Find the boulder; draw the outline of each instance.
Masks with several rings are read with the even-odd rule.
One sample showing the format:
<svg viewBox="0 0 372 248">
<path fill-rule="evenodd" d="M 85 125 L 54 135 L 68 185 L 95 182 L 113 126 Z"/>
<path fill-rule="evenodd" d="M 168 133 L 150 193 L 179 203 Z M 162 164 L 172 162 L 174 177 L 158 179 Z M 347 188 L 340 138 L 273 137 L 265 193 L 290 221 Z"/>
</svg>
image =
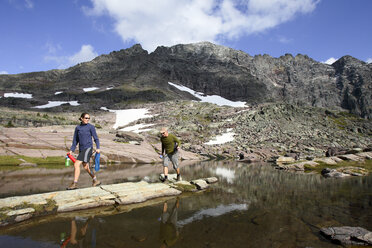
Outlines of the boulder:
<svg viewBox="0 0 372 248">
<path fill-rule="evenodd" d="M 368 171 L 366 169 L 358 167 L 354 167 L 350 166 L 351 167 L 342 167 L 335 169 L 326 168 L 322 170 L 321 174 L 325 177 L 329 177 L 340 178 L 352 176 L 363 176 L 368 175 Z"/>
<path fill-rule="evenodd" d="M 343 155 L 339 155 L 338 157 L 344 160 L 357 161 L 363 160 L 362 158 L 356 155 L 352 154 L 345 154 Z"/>
<path fill-rule="evenodd" d="M 355 154 L 355 155 L 364 159 L 370 159 L 368 160 L 372 159 L 372 152 L 363 152 L 359 153 Z"/>
<path fill-rule="evenodd" d="M 321 234 L 335 242 L 339 243 L 343 245 L 358 245 L 363 246 L 368 245 L 372 245 L 372 232 L 369 231 L 361 227 L 360 227 L 341 226 L 343 227 L 336 227 L 322 228 L 320 231 Z"/>
<path fill-rule="evenodd" d="M 347 152 L 347 150 L 342 148 L 332 147 L 328 147 L 327 151 L 326 152 L 326 157 L 330 157 L 340 155 L 346 154 Z"/>
<path fill-rule="evenodd" d="M 351 175 L 340 172 L 335 169 L 326 168 L 322 170 L 321 173 L 324 177 L 328 178 L 332 177 L 333 178 L 340 178 L 347 177 L 351 176 Z"/>
<path fill-rule="evenodd" d="M 202 190 L 208 188 L 208 185 L 206 181 L 201 179 L 197 180 L 195 180 L 191 181 L 191 184 L 194 184 L 197 188 L 198 190 Z"/>
<path fill-rule="evenodd" d="M 288 157 L 280 156 L 276 161 L 277 164 L 286 164 L 295 162 L 295 158 L 291 157 Z"/>
<path fill-rule="evenodd" d="M 117 131 L 116 135 L 116 139 L 115 137 L 114 141 L 119 142 L 123 142 L 127 143 L 134 142 L 139 143 L 143 141 L 143 138 L 139 135 L 137 133 L 124 131 Z"/>
</svg>

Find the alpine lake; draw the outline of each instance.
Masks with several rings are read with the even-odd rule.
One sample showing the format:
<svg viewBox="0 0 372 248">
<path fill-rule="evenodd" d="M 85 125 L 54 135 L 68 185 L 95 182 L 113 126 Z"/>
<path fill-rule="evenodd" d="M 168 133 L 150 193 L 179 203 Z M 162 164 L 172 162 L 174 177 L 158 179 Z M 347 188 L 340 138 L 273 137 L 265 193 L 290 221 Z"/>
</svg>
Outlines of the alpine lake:
<svg viewBox="0 0 372 248">
<path fill-rule="evenodd" d="M 183 180 L 189 180 L 215 176 L 220 180 L 205 191 L 181 194 L 177 197 L 159 198 L 139 204 L 91 209 L 77 212 L 72 212 L 37 218 L 8 227 L 0 228 L 0 247 L 12 248 L 21 247 L 110 247 L 114 248 L 125 247 L 219 247 L 340 247 L 320 235 L 320 228 L 335 226 L 354 226 L 372 230 L 372 175 L 365 177 L 355 177 L 340 179 L 327 179 L 318 174 L 296 173 L 278 170 L 269 164 L 250 164 L 233 161 L 207 161 L 181 166 Z M 98 173 L 102 182 L 107 184 L 145 179 L 157 183 L 162 165 L 125 165 L 103 168 Z M 71 177 L 63 177 L 59 174 L 53 179 L 48 190 L 61 190 L 67 185 Z M 32 192 L 20 189 L 13 194 L 39 193 L 36 187 Z M 81 178 L 88 178 L 87 172 L 82 171 Z M 71 176 L 73 169 L 65 170 Z M 18 175 L 18 180 L 28 180 L 24 178 Z M 45 179 L 39 178 L 39 185 Z"/>
</svg>

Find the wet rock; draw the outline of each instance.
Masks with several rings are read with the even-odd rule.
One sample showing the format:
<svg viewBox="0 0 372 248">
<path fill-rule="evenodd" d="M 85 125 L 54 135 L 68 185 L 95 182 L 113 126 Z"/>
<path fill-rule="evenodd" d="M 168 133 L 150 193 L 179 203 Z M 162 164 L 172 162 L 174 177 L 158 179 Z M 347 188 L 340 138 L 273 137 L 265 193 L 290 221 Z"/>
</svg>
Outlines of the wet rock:
<svg viewBox="0 0 372 248">
<path fill-rule="evenodd" d="M 351 175 L 343 173 L 336 170 L 337 169 L 324 168 L 321 172 L 321 173 L 324 177 L 328 178 L 332 177 L 333 178 L 339 178 L 348 177 Z"/>
<path fill-rule="evenodd" d="M 321 234 L 335 242 L 344 245 L 372 245 L 372 232 L 369 231 L 361 227 L 356 227 L 345 226 L 341 227 L 336 227 L 322 228 L 320 231 Z"/>
<path fill-rule="evenodd" d="M 191 181 L 191 184 L 197 185 L 195 186 L 199 189 L 197 190 L 202 190 L 208 188 L 208 185 L 206 181 L 201 179 L 197 180 L 195 180 Z"/>
<path fill-rule="evenodd" d="M 215 177 L 212 177 L 203 179 L 204 180 L 209 184 L 212 184 L 218 182 L 218 179 Z"/>
<path fill-rule="evenodd" d="M 194 192 L 198 190 L 197 187 L 189 182 L 185 181 L 177 181 L 179 182 L 174 182 L 173 184 L 175 188 L 181 191 L 186 192 Z"/>
<path fill-rule="evenodd" d="M 19 167 L 37 167 L 37 164 L 34 163 L 24 162 L 20 164 L 19 163 Z"/>
<path fill-rule="evenodd" d="M 321 174 L 325 177 L 341 178 L 345 177 L 354 176 L 364 176 L 368 175 L 368 171 L 366 169 L 358 167 L 339 167 L 341 168 L 334 169 L 326 168 L 322 170 Z"/>
</svg>

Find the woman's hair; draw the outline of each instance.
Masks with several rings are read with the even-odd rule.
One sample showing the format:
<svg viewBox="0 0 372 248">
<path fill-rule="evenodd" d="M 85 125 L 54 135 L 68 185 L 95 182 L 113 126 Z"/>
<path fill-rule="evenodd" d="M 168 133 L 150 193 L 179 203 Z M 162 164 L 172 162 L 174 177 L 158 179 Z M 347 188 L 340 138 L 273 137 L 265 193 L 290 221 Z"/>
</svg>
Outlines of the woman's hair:
<svg viewBox="0 0 372 248">
<path fill-rule="evenodd" d="M 86 112 L 82 113 L 79 119 L 81 121 L 83 121 L 83 118 L 86 116 L 84 115 L 89 115 L 89 113 L 84 113 Z"/>
</svg>

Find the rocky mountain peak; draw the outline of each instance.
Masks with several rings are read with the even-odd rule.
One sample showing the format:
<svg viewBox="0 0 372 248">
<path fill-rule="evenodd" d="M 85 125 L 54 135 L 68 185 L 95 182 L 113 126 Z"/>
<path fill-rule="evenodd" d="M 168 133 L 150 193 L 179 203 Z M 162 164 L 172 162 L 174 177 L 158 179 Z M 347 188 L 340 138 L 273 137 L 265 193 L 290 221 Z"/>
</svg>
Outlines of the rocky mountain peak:
<svg viewBox="0 0 372 248">
<path fill-rule="evenodd" d="M 150 54 L 138 44 L 126 49 L 99 56 L 92 61 L 79 64 L 66 70 L 31 73 L 15 75 L 0 75 L 0 91 L 24 91 L 40 98 L 30 102 L 28 106 L 34 106 L 36 101 L 43 103 L 52 100 L 66 101 L 73 100 L 85 103 L 90 107 L 113 106 L 119 109 L 129 102 L 165 101 L 172 99 L 190 99 L 190 95 L 169 86 L 168 82 L 177 83 L 208 95 L 217 95 L 235 101 L 243 101 L 254 104 L 268 102 L 283 102 L 330 108 L 343 108 L 362 117 L 372 118 L 371 98 L 372 86 L 372 66 L 349 56 L 342 57 L 332 65 L 328 65 L 315 61 L 306 55 L 298 54 L 294 56 L 288 53 L 276 59 L 267 54 L 252 56 L 241 51 L 208 42 L 200 42 L 192 44 L 181 44 L 169 47 L 160 46 Z M 4 106 L 16 105 L 17 101 L 1 98 Z M 84 93 L 83 88 L 93 87 L 101 88 L 101 91 Z M 64 94 L 54 95 L 57 91 L 65 92 Z"/>
<path fill-rule="evenodd" d="M 249 55 L 241 51 L 230 48 L 220 45 L 212 44 L 214 43 L 204 41 L 204 42 L 193 43 L 189 44 L 180 44 L 170 47 L 159 47 L 155 50 L 154 54 L 170 54 L 173 56 L 179 56 L 196 57 L 200 58 L 201 57 L 208 58 L 213 57 L 220 60 L 224 61 L 233 59 L 234 60 L 240 56 L 247 57 L 251 57 Z"/>
</svg>

